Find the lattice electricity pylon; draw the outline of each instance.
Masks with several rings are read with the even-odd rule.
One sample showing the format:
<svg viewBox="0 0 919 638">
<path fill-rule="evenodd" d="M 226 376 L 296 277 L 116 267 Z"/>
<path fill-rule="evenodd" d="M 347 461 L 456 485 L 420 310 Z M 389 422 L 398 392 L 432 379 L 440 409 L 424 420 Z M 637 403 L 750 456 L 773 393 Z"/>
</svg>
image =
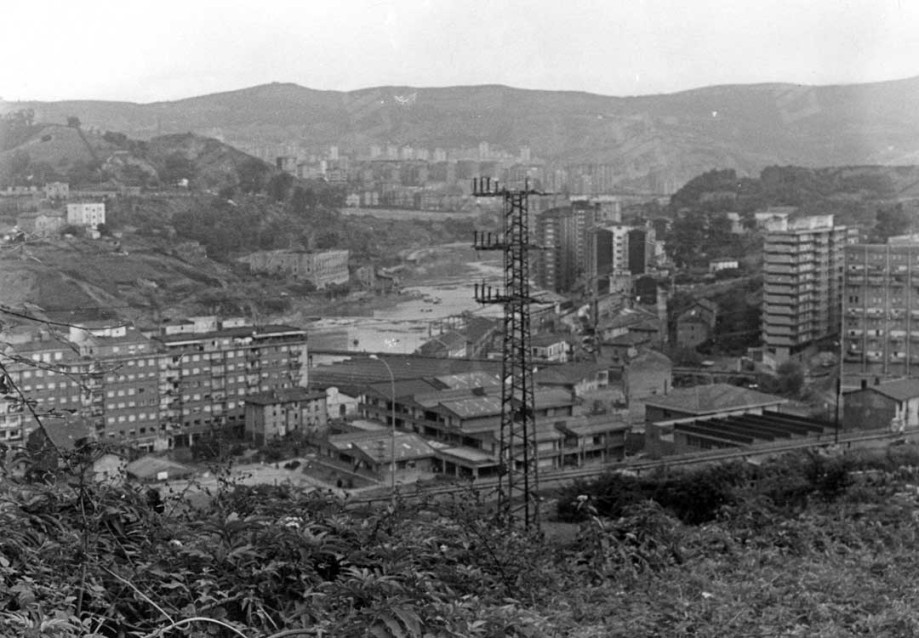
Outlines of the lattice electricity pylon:
<svg viewBox="0 0 919 638">
<path fill-rule="evenodd" d="M 498 514 L 506 525 L 523 524 L 525 528 L 539 530 L 538 462 L 535 423 L 535 403 L 531 361 L 530 304 L 537 301 L 530 296 L 528 251 L 536 246 L 529 244 L 528 221 L 528 196 L 539 192 L 530 190 L 528 180 L 522 190 L 510 190 L 487 178 L 473 179 L 473 194 L 477 197 L 494 197 L 503 199 L 503 234 L 497 234 L 475 231 L 473 246 L 476 250 L 502 250 L 504 259 L 504 291 L 483 283 L 475 285 L 475 300 L 481 303 L 502 304 L 504 308 L 503 323 L 502 407 L 500 437 L 498 501 Z"/>
</svg>

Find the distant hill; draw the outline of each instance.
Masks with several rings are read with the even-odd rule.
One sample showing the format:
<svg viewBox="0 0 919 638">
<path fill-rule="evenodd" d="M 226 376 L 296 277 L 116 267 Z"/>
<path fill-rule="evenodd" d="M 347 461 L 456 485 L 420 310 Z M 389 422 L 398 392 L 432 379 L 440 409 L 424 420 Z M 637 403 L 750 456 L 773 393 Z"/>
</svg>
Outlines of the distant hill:
<svg viewBox="0 0 919 638">
<path fill-rule="evenodd" d="M 159 136 L 145 141 L 133 139 L 121 132 L 102 132 L 92 127 L 44 123 L 40 121 L 13 128 L 7 120 L 1 133 L 8 132 L 0 146 L 0 184 L 39 184 L 57 180 L 68 181 L 74 188 L 104 184 L 153 187 L 170 186 L 185 178 L 198 190 L 215 189 L 240 183 L 240 169 L 247 165 L 258 164 L 263 172 L 272 172 L 272 168 L 259 160 L 217 140 L 189 133 Z"/>
<path fill-rule="evenodd" d="M 64 122 L 70 116 L 79 117 L 84 124 L 146 140 L 164 134 L 192 132 L 242 146 L 296 141 L 308 145 L 364 147 L 372 143 L 410 144 L 427 147 L 475 147 L 481 140 L 512 152 L 527 144 L 537 156 L 560 163 L 609 163 L 640 182 L 652 174 L 661 175 L 678 185 L 711 168 L 732 168 L 750 175 L 769 165 L 830 166 L 919 163 L 919 78 L 868 84 L 815 87 L 779 84 L 717 86 L 671 94 L 636 97 L 613 97 L 574 92 L 523 90 L 500 86 L 434 88 L 384 87 L 348 92 L 318 91 L 291 84 L 272 84 L 169 102 L 146 104 L 94 101 L 0 103 L 3 112 L 32 107 L 39 121 Z"/>
</svg>

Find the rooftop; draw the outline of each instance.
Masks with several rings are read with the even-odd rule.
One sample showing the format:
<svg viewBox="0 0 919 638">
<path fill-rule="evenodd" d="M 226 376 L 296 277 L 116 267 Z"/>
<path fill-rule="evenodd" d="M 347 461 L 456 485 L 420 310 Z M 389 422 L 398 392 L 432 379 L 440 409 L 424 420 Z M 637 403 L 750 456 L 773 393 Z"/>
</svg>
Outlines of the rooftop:
<svg viewBox="0 0 919 638">
<path fill-rule="evenodd" d="M 321 399 L 326 397 L 325 392 L 318 392 L 310 391 L 305 388 L 289 388 L 275 390 L 271 392 L 262 393 L 245 396 L 245 402 L 257 405 L 273 405 L 283 403 L 289 403 Z"/>
<path fill-rule="evenodd" d="M 787 403 L 787 399 L 723 383 L 675 389 L 665 395 L 648 397 L 645 401 L 645 405 L 669 409 L 690 414 L 708 414 L 716 412 L 749 409 Z"/>
<path fill-rule="evenodd" d="M 174 345 L 184 343 L 191 343 L 209 339 L 224 338 L 241 338 L 250 337 L 256 339 L 262 337 L 267 337 L 288 334 L 306 337 L 306 330 L 286 325 L 266 325 L 264 326 L 247 326 L 200 333 L 186 333 L 157 337 L 160 342 Z"/>
<path fill-rule="evenodd" d="M 856 392 L 873 391 L 898 401 L 903 401 L 919 397 L 919 379 L 913 378 L 907 378 L 884 382 L 879 384 L 868 386 L 863 389 L 859 389 L 848 392 L 845 394 L 851 394 Z"/>
<path fill-rule="evenodd" d="M 423 439 L 414 433 L 396 432 L 394 436 L 392 431 L 387 429 L 383 431 L 370 431 L 354 432 L 329 436 L 329 445 L 340 451 L 358 450 L 367 457 L 383 463 L 392 463 L 394 450 L 395 454 L 395 461 L 402 461 L 430 457 L 434 455 L 434 449 Z"/>
</svg>

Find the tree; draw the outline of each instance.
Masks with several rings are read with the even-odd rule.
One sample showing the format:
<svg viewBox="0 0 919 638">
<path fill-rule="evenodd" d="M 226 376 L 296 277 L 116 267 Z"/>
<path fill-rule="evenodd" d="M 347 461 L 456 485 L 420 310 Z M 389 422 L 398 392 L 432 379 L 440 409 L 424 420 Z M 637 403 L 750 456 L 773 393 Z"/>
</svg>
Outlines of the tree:
<svg viewBox="0 0 919 638">
<path fill-rule="evenodd" d="M 296 215 L 304 216 L 316 206 L 318 201 L 315 192 L 310 188 L 303 188 L 297 185 L 292 192 L 290 204 L 292 210 Z"/>
<path fill-rule="evenodd" d="M 242 163 L 237 169 L 240 189 L 245 193 L 256 193 L 262 191 L 264 184 L 264 179 L 270 170 L 264 162 L 255 158 L 251 158 Z"/>
<path fill-rule="evenodd" d="M 180 152 L 176 151 L 167 156 L 164 162 L 164 167 L 160 173 L 160 177 L 163 182 L 169 184 L 173 184 L 183 179 L 193 180 L 198 170 L 195 163 Z"/>
<path fill-rule="evenodd" d="M 289 173 L 281 172 L 272 176 L 267 185 L 267 191 L 269 196 L 276 201 L 281 202 L 286 200 L 290 191 L 293 182 L 293 178 Z"/>
<path fill-rule="evenodd" d="M 912 227 L 912 216 L 904 208 L 902 203 L 898 203 L 893 207 L 882 208 L 877 211 L 876 218 L 876 222 L 872 232 L 872 240 L 878 243 L 885 243 L 889 237 L 907 234 Z"/>
<path fill-rule="evenodd" d="M 75 116 L 67 116 L 67 127 L 79 129 L 81 126 L 81 122 L 79 118 Z"/>
<path fill-rule="evenodd" d="M 804 385 L 805 377 L 803 367 L 797 361 L 787 360 L 777 367 L 776 373 L 778 388 L 778 392 L 784 396 L 795 397 L 799 395 Z"/>
</svg>

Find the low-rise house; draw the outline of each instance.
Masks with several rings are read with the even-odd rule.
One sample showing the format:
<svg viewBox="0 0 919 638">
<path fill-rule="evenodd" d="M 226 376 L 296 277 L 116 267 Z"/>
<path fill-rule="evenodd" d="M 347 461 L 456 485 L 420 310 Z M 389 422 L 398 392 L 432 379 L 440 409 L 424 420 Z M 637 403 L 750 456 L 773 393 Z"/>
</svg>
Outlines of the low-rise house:
<svg viewBox="0 0 919 638">
<path fill-rule="evenodd" d="M 310 437 L 322 436 L 326 432 L 328 424 L 327 403 L 327 396 L 325 392 L 310 391 L 304 388 L 295 387 L 247 396 L 245 400 L 245 436 L 260 446 L 269 441 L 282 439 L 291 435 L 300 435 Z"/>
<path fill-rule="evenodd" d="M 566 467 L 579 467 L 595 463 L 605 463 L 623 459 L 625 455 L 627 434 L 630 430 L 630 425 L 617 415 L 608 414 L 576 416 L 557 423 L 556 427 L 563 436 L 561 453 L 562 457 L 561 464 Z"/>
<path fill-rule="evenodd" d="M 739 268 L 739 261 L 735 258 L 720 258 L 709 261 L 709 273 L 716 273 L 725 270 L 735 270 Z"/>
<path fill-rule="evenodd" d="M 450 331 L 439 335 L 430 337 L 417 351 L 418 354 L 425 356 L 456 358 L 463 358 L 467 356 L 467 340 L 465 335 L 459 331 Z"/>
<path fill-rule="evenodd" d="M 547 333 L 534 335 L 531 338 L 531 351 L 533 362 L 549 362 L 564 363 L 568 361 L 572 347 L 564 336 Z"/>
<path fill-rule="evenodd" d="M 596 328 L 598 335 L 603 342 L 611 342 L 617 337 L 628 334 L 633 334 L 647 337 L 646 341 L 654 343 L 660 340 L 662 323 L 657 314 L 640 308 L 628 308 L 621 311 L 612 317 L 601 319 Z"/>
<path fill-rule="evenodd" d="M 162 457 L 150 456 L 145 456 L 127 464 L 125 471 L 128 477 L 145 482 L 157 482 L 188 478 L 195 474 L 195 470 L 189 467 Z"/>
<path fill-rule="evenodd" d="M 705 299 L 700 299 L 693 302 L 692 306 L 678 316 L 676 323 L 676 339 L 678 347 L 689 348 L 693 349 L 712 338 L 715 328 L 717 317 L 717 305 Z"/>
<path fill-rule="evenodd" d="M 333 464 L 348 472 L 370 477 L 382 482 L 390 481 L 395 468 L 395 482 L 404 482 L 425 474 L 433 472 L 435 451 L 424 439 L 416 434 L 396 431 L 387 428 L 382 430 L 365 430 L 329 436 L 320 446 L 320 454 Z"/>
<path fill-rule="evenodd" d="M 639 425 L 645 421 L 645 404 L 648 399 L 667 394 L 673 388 L 672 373 L 672 362 L 668 357 L 654 350 L 642 350 L 634 357 L 629 359 L 623 364 L 622 375 L 623 392 L 628 409 L 630 422 L 634 425 Z"/>
<path fill-rule="evenodd" d="M 360 395 L 361 391 L 353 386 L 329 386 L 325 388 L 326 398 L 326 410 L 329 419 L 342 419 L 359 415 Z"/>
<path fill-rule="evenodd" d="M 919 427 L 919 379 L 908 378 L 891 381 L 881 382 L 869 386 L 866 380 L 860 389 L 844 393 L 843 412 L 843 427 L 848 430 L 877 429 L 887 429 L 893 431 L 901 431 L 905 429 Z"/>
<path fill-rule="evenodd" d="M 575 397 L 580 398 L 588 394 L 607 387 L 610 382 L 608 365 L 602 363 L 586 362 L 577 362 L 543 367 L 534 374 L 533 380 L 536 386 L 563 389 Z"/>
<path fill-rule="evenodd" d="M 44 189 L 44 194 L 47 199 L 65 199 L 69 197 L 69 184 L 62 182 L 50 182 L 45 184 Z"/>
<path fill-rule="evenodd" d="M 42 237 L 46 237 L 51 236 L 59 232 L 65 225 L 65 216 L 63 212 L 51 210 L 42 210 L 38 211 L 25 213 L 17 216 L 17 226 L 24 232 L 31 235 Z"/>
</svg>

